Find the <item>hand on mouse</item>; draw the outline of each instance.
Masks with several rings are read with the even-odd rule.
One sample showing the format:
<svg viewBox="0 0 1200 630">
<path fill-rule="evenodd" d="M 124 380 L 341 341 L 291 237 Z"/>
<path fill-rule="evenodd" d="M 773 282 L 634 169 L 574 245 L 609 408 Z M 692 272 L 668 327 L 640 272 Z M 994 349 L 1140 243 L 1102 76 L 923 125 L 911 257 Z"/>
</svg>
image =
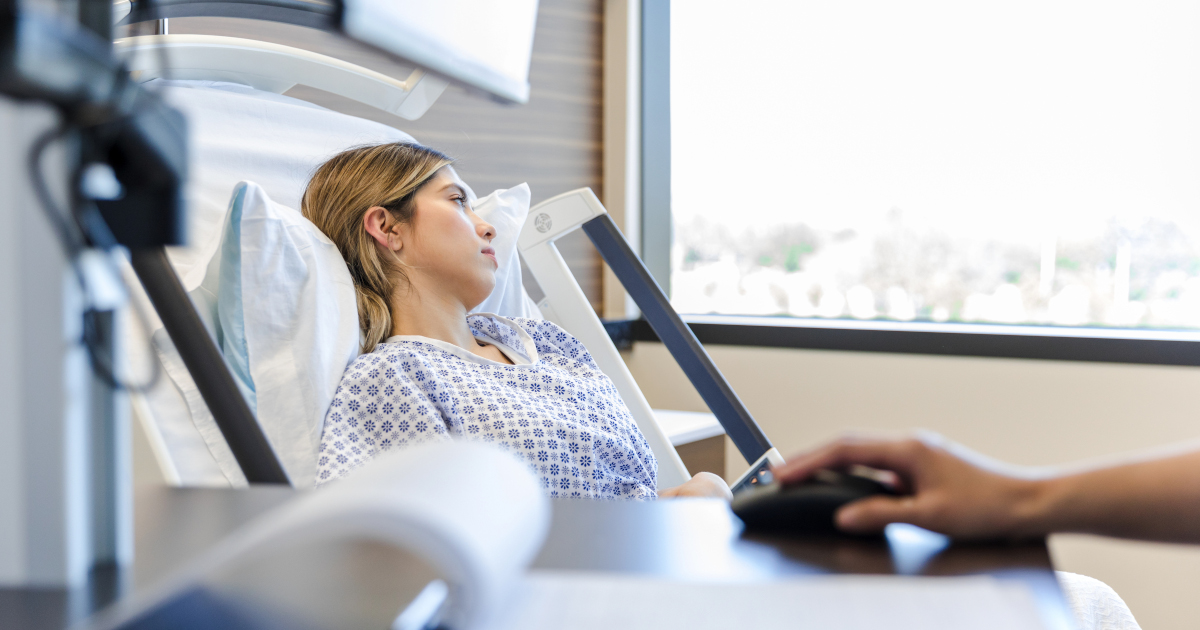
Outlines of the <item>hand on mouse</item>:
<svg viewBox="0 0 1200 630">
<path fill-rule="evenodd" d="M 658 498 L 702 497 L 709 498 L 720 498 L 728 501 L 732 501 L 732 494 L 727 484 L 721 477 L 709 472 L 702 472 L 696 474 L 688 481 L 678 486 L 659 491 Z"/>
<path fill-rule="evenodd" d="M 791 457 L 786 464 L 772 471 L 777 479 L 784 484 L 802 481 L 820 469 L 844 469 L 857 464 L 894 472 L 899 482 L 897 490 L 906 496 L 874 496 L 845 505 L 836 514 L 838 528 L 851 533 L 876 533 L 890 522 L 909 523 L 958 538 L 973 539 L 1029 536 L 1040 532 L 1026 529 L 1024 515 L 1034 512 L 1039 495 L 1036 481 L 1000 472 L 1002 465 L 932 433 L 923 433 L 907 439 L 857 437 L 845 437 L 818 449 Z M 1009 473 L 1019 471 L 1013 466 Z"/>
</svg>

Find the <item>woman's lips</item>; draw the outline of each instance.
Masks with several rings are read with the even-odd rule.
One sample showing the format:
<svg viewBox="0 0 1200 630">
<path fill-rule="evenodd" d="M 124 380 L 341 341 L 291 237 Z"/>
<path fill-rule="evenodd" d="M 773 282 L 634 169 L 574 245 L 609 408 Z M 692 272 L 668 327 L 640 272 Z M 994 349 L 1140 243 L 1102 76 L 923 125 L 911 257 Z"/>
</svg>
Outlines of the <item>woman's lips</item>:
<svg viewBox="0 0 1200 630">
<path fill-rule="evenodd" d="M 496 257 L 495 250 L 489 247 L 482 250 L 483 254 L 491 259 L 498 269 L 498 261 Z"/>
</svg>

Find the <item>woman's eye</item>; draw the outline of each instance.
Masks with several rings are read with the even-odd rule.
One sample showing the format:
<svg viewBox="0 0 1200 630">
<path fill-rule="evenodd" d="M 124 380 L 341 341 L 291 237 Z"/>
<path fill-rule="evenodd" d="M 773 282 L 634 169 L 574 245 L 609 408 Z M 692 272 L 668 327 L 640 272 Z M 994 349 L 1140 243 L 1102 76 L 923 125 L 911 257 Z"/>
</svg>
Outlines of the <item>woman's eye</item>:
<svg viewBox="0 0 1200 630">
<path fill-rule="evenodd" d="M 465 208 L 466 204 L 466 202 L 465 197 L 455 197 L 454 200 L 459 206 L 461 210 L 461 208 Z"/>
</svg>

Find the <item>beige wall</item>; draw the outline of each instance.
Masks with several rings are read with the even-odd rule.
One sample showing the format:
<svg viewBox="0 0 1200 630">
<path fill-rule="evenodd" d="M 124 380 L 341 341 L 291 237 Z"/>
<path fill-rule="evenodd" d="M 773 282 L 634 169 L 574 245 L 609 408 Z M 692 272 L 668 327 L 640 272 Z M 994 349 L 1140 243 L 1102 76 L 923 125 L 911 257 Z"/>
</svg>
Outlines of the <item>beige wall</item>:
<svg viewBox="0 0 1200 630">
<path fill-rule="evenodd" d="M 848 429 L 902 430 L 917 427 L 936 430 L 990 455 L 1021 464 L 1049 464 L 1102 456 L 1200 436 L 1200 369 L 1132 365 L 710 346 L 709 352 L 768 435 L 784 454 L 821 443 Z M 1050 541 L 1057 568 L 1087 574 L 1107 582 L 1125 599 L 1144 628 L 1159 630 L 1193 628 L 1200 615 L 1200 547 L 1135 543 L 1081 536 L 1055 536 Z M 701 411 L 707 409 L 660 343 L 637 343 L 624 357 L 653 407 Z M 746 463 L 730 446 L 728 475 L 737 475 Z"/>
</svg>

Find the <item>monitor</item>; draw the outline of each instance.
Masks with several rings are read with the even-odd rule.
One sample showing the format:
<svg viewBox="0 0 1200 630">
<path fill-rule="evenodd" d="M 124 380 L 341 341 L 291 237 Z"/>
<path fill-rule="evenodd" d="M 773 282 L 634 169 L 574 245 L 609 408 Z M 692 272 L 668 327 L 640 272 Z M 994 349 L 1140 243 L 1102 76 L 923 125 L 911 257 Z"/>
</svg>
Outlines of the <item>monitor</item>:
<svg viewBox="0 0 1200 630">
<path fill-rule="evenodd" d="M 505 101 L 524 103 L 529 99 L 529 71 L 538 4 L 537 0 L 437 0 L 342 0 L 341 28 L 347 36 L 449 78 L 483 90 Z"/>
</svg>

